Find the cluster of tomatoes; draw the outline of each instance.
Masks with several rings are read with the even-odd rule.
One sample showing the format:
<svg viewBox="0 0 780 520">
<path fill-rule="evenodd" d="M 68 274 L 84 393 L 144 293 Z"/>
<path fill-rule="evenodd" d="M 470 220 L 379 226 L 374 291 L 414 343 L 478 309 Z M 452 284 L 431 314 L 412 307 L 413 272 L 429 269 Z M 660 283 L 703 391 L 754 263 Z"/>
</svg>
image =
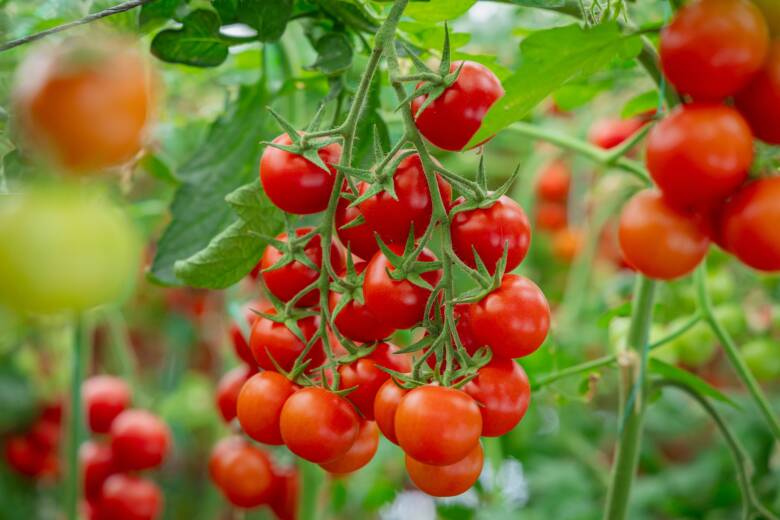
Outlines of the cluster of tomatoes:
<svg viewBox="0 0 780 520">
<path fill-rule="evenodd" d="M 682 8 L 661 35 L 660 56 L 665 76 L 685 98 L 685 103 L 673 110 L 649 132 L 645 161 L 658 190 L 645 190 L 634 196 L 622 211 L 619 234 L 621 247 L 628 263 L 647 276 L 658 279 L 674 279 L 690 272 L 703 260 L 711 240 L 750 267 L 764 271 L 780 271 L 780 178 L 749 175 L 754 156 L 754 137 L 769 144 L 780 144 L 780 40 L 771 40 L 766 21 L 757 6 L 748 0 L 699 0 Z"/>
<path fill-rule="evenodd" d="M 62 413 L 62 407 L 60 403 L 51 403 L 43 406 L 34 422 L 24 433 L 16 433 L 5 440 L 4 451 L 5 460 L 9 467 L 18 473 L 27 477 L 42 479 L 56 477 L 59 471 L 58 451 L 60 444 L 60 437 Z"/>
<path fill-rule="evenodd" d="M 539 174 L 536 185 L 536 195 L 535 218 L 537 229 L 551 233 L 553 255 L 560 260 L 567 263 L 571 262 L 581 250 L 583 237 L 581 230 L 568 225 L 568 202 L 571 183 L 571 168 L 564 158 L 555 158 L 545 165 Z"/>
</svg>

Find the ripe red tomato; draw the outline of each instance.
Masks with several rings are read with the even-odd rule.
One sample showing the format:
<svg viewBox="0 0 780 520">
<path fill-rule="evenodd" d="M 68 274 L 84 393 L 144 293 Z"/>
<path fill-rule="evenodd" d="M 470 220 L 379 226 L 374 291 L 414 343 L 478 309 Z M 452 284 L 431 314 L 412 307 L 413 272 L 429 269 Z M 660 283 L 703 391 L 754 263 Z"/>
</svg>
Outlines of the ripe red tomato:
<svg viewBox="0 0 780 520">
<path fill-rule="evenodd" d="M 271 462 L 265 451 L 245 442 L 240 444 L 237 443 L 224 452 L 224 458 L 219 467 L 219 487 L 228 501 L 235 506 L 241 508 L 252 508 L 268 503 L 273 495 L 276 483 Z"/>
<path fill-rule="evenodd" d="M 336 175 L 335 165 L 339 162 L 341 155 L 341 145 L 334 143 L 318 150 L 318 155 L 328 167 L 328 172 L 303 157 L 271 146 L 265 148 L 260 161 L 260 177 L 265 193 L 275 205 L 287 213 L 300 214 L 310 214 L 324 211 L 327 207 L 329 198 L 334 186 Z M 291 145 L 292 141 L 287 134 L 282 134 L 272 142 L 283 145 Z"/>
<path fill-rule="evenodd" d="M 405 158 L 401 161 L 393 175 L 396 199 L 386 192 L 381 192 L 360 203 L 358 207 L 370 229 L 376 232 L 386 244 L 406 244 L 412 226 L 417 239 L 424 234 L 432 216 L 432 199 L 419 155 L 415 153 Z M 437 175 L 437 183 L 445 208 L 450 206 L 452 193 L 451 186 Z M 368 184 L 362 182 L 358 188 L 361 194 L 369 188 Z"/>
<path fill-rule="evenodd" d="M 168 453 L 171 443 L 171 435 L 168 426 L 157 416 L 145 410 L 132 409 L 122 412 L 113 422 L 110 430 L 111 440 L 111 446 L 116 468 L 121 471 L 134 471 L 157 467 L 163 462 Z"/>
<path fill-rule="evenodd" d="M 272 359 L 284 370 L 289 371 L 293 366 L 296 359 L 305 348 L 305 344 L 290 330 L 283 324 L 272 321 L 259 315 L 252 328 L 250 339 L 250 348 L 258 365 L 265 370 L 275 371 L 276 368 L 271 360 Z M 314 315 L 298 320 L 298 325 L 305 338 L 310 339 L 316 332 L 319 325 L 319 318 Z M 324 357 L 321 340 L 319 338 L 312 347 L 307 356 L 312 361 L 307 368 L 311 369 L 317 367 L 322 364 Z M 266 314 L 275 314 L 274 309 L 267 309 Z"/>
<path fill-rule="evenodd" d="M 482 436 L 489 437 L 496 437 L 506 434 L 518 424 L 525 414 L 531 398 L 531 389 L 526 373 L 518 363 L 510 359 L 493 357 L 490 362 L 479 370 L 477 377 L 468 383 L 463 389 L 468 394 L 480 405 L 479 409 L 482 416 Z"/>
<path fill-rule="evenodd" d="M 478 406 L 474 400 L 463 391 L 444 387 L 428 385 L 416 388 L 407 393 L 400 401 L 395 416 L 395 431 L 399 444 L 406 454 L 419 462 L 441 466 L 455 463 L 468 455 L 478 443 L 482 428 L 482 420 Z"/>
<path fill-rule="evenodd" d="M 598 120 L 592 125 L 588 133 L 588 141 L 602 149 L 610 149 L 618 146 L 635 133 L 647 122 L 643 118 L 636 117 L 626 119 L 614 118 L 606 118 Z"/>
<path fill-rule="evenodd" d="M 288 301 L 305 288 L 318 279 L 320 273 L 296 261 L 291 262 L 280 268 L 270 271 L 264 271 L 279 261 L 282 256 L 281 252 L 273 246 L 269 245 L 262 256 L 261 263 L 263 281 L 270 292 L 283 301 Z M 319 269 L 322 265 L 322 252 L 320 235 L 314 235 L 305 246 L 305 254 Z M 333 268 L 338 272 L 344 267 L 343 256 L 337 245 L 332 242 L 330 255 Z M 300 306 L 309 306 L 316 305 L 319 300 L 319 290 L 313 289 L 296 302 Z M 297 236 L 302 236 L 311 231 L 311 227 L 296 229 Z M 282 233 L 276 238 L 281 241 L 287 242 L 287 233 Z"/>
<path fill-rule="evenodd" d="M 780 97 L 780 40 L 774 40 L 770 47 L 769 57 L 761 70 L 752 78 L 751 82 L 736 95 L 735 101 L 738 109 L 746 119 L 756 137 L 770 144 L 780 145 Z"/>
<path fill-rule="evenodd" d="M 480 301 L 471 305 L 469 316 L 472 332 L 477 344 L 489 346 L 496 357 L 515 358 L 531 354 L 545 341 L 550 324 L 550 311 L 546 298 L 537 285 L 527 278 L 517 275 L 505 275 L 499 288 L 490 293 Z"/>
<path fill-rule="evenodd" d="M 271 499 L 269 506 L 276 516 L 278 520 L 296 520 L 298 517 L 298 497 L 300 486 L 300 479 L 298 471 L 294 466 L 286 468 L 280 468 L 274 467 L 274 474 L 276 479 L 275 492 Z"/>
<path fill-rule="evenodd" d="M 780 177 L 758 179 L 746 185 L 735 194 L 724 206 L 721 215 L 719 233 L 725 247 L 747 265 L 762 271 L 780 271 Z"/>
<path fill-rule="evenodd" d="M 769 39 L 767 24 L 758 8 L 748 0 L 701 0 L 690 3 L 678 11 L 673 21 L 661 32 L 660 47 L 661 66 L 667 78 L 682 93 L 691 95 L 694 99 L 717 101 L 734 94 L 759 70 L 767 54 Z"/>
<path fill-rule="evenodd" d="M 453 249 L 460 259 L 472 268 L 476 268 L 475 250 L 491 273 L 495 272 L 496 267 L 504 252 L 504 247 L 508 248 L 506 271 L 509 272 L 520 264 L 524 258 L 530 245 L 531 235 L 530 224 L 526 215 L 521 206 L 508 197 L 503 196 L 490 206 L 456 213 L 451 222 L 450 230 Z"/>
<path fill-rule="evenodd" d="M 330 462 L 322 463 L 321 467 L 330 473 L 341 475 L 354 472 L 368 464 L 374 456 L 377 450 L 379 442 L 379 431 L 375 422 L 364 420 L 361 421 L 359 434 L 352 445 L 346 453 L 340 457 Z"/>
<path fill-rule="evenodd" d="M 709 240 L 703 227 L 693 216 L 669 205 L 657 191 L 645 190 L 635 195 L 624 207 L 621 214 L 619 226 L 619 242 L 625 259 L 630 265 L 643 274 L 651 278 L 669 280 L 683 276 L 691 272 L 702 260 L 706 254 L 709 244 Z"/>
<path fill-rule="evenodd" d="M 366 419 L 374 420 L 374 403 L 376 395 L 380 388 L 391 376 L 386 372 L 382 371 L 379 367 L 387 368 L 404 373 L 411 369 L 407 356 L 393 354 L 398 348 L 387 343 L 380 343 L 370 355 L 339 367 L 339 372 L 341 376 L 341 388 L 345 389 L 357 387 L 346 396 Z"/>
<path fill-rule="evenodd" d="M 100 496 L 103 485 L 106 479 L 115 472 L 112 451 L 110 445 L 92 440 L 87 440 L 80 446 L 79 453 L 79 458 L 83 473 L 84 493 L 88 500 L 93 500 Z"/>
<path fill-rule="evenodd" d="M 223 375 L 219 381 L 216 390 L 216 404 L 221 416 L 226 423 L 231 422 L 236 416 L 237 404 L 240 392 L 245 383 L 252 375 L 255 371 L 245 365 L 241 365 L 232 369 Z"/>
<path fill-rule="evenodd" d="M 131 390 L 125 381 L 117 377 L 106 375 L 98 375 L 87 379 L 82 385 L 82 397 L 84 401 L 85 411 L 90 429 L 95 433 L 107 433 L 110 429 L 113 420 L 131 404 Z"/>
<path fill-rule="evenodd" d="M 557 158 L 548 163 L 541 172 L 536 184 L 536 194 L 539 199 L 547 201 L 565 203 L 567 201 L 571 183 L 571 171 L 569 165 L 563 159 Z"/>
<path fill-rule="evenodd" d="M 61 422 L 58 420 L 53 420 L 47 417 L 44 412 L 31 426 L 28 431 L 28 435 L 32 441 L 42 448 L 55 451 L 59 446 L 61 427 Z"/>
<path fill-rule="evenodd" d="M 35 477 L 39 476 L 43 473 L 47 463 L 47 455 L 48 451 L 35 443 L 29 436 L 23 435 L 16 435 L 9 438 L 5 443 L 4 453 L 7 464 L 17 472 L 28 477 Z"/>
<path fill-rule="evenodd" d="M 341 197 L 338 202 L 334 218 L 335 228 L 340 241 L 353 254 L 365 260 L 369 260 L 376 252 L 379 248 L 372 229 L 365 222 L 356 226 L 343 229 L 341 228 L 350 223 L 361 215 L 361 213 L 358 207 L 350 207 L 350 201 Z"/>
<path fill-rule="evenodd" d="M 254 440 L 271 445 L 281 445 L 283 442 L 280 431 L 280 417 L 282 408 L 287 399 L 295 392 L 295 385 L 282 375 L 272 371 L 266 371 L 254 375 L 245 383 L 238 397 L 237 413 L 239 421 L 244 432 Z"/>
<path fill-rule="evenodd" d="M 346 337 L 354 341 L 363 342 L 371 342 L 385 339 L 393 333 L 394 329 L 374 316 L 365 304 L 360 304 L 353 299 L 342 308 L 334 321 L 339 332 Z M 332 313 L 342 298 L 341 293 L 331 292 L 329 296 L 329 308 Z M 355 265 L 356 273 L 363 273 L 368 263 L 358 261 Z"/>
<path fill-rule="evenodd" d="M 226 462 L 230 460 L 230 456 L 233 451 L 239 450 L 247 443 L 245 439 L 238 435 L 232 435 L 221 439 L 213 447 L 208 460 L 208 469 L 210 478 L 218 488 L 222 486 L 224 472 L 226 467 Z"/>
<path fill-rule="evenodd" d="M 416 118 L 416 124 L 423 136 L 436 146 L 445 150 L 456 151 L 463 149 L 481 126 L 483 118 L 490 108 L 504 93 L 501 82 L 490 69 L 478 63 L 465 61 L 455 82 L 427 107 L 421 114 L 416 115 L 428 95 L 415 98 L 412 103 L 412 111 Z M 453 62 L 450 67 L 450 72 L 456 71 L 462 62 Z"/>
<path fill-rule="evenodd" d="M 483 449 L 478 441 L 468 454 L 468 455 L 452 464 L 446 465 L 430 465 L 414 460 L 408 453 L 405 458 L 407 471 L 412 482 L 422 491 L 434 497 L 447 497 L 460 495 L 473 486 L 478 479 L 483 467 Z"/>
<path fill-rule="evenodd" d="M 236 322 L 231 322 L 229 333 L 234 350 L 237 357 L 249 366 L 255 367 L 256 363 L 253 356 L 247 339 Z M 243 314 L 251 332 L 251 328 L 258 316 L 252 310 L 261 307 L 261 302 L 250 302 L 243 307 Z"/>
<path fill-rule="evenodd" d="M 163 504 L 163 497 L 158 487 L 154 482 L 129 474 L 116 474 L 109 477 L 103 485 L 101 496 L 97 507 L 98 511 L 98 517 L 115 520 L 154 520 L 159 518 Z"/>
<path fill-rule="evenodd" d="M 428 289 L 415 285 L 406 279 L 398 281 L 391 279 L 388 273 L 395 270 L 383 253 L 379 251 L 367 265 L 363 288 L 365 304 L 375 317 L 382 322 L 396 329 L 405 329 L 413 327 L 423 319 L 427 301 L 431 293 Z M 436 285 L 441 277 L 441 269 L 424 273 L 421 277 L 432 286 Z M 435 261 L 435 256 L 425 248 L 418 257 L 418 261 Z M 397 254 L 402 254 L 404 248 L 397 246 L 391 246 L 391 250 Z"/>
<path fill-rule="evenodd" d="M 558 202 L 543 202 L 537 202 L 535 210 L 535 218 L 537 228 L 546 231 L 555 231 L 566 227 L 568 218 L 566 205 Z"/>
<path fill-rule="evenodd" d="M 374 417 L 378 427 L 384 436 L 394 444 L 398 444 L 397 437 L 395 431 L 395 417 L 398 406 L 401 400 L 408 391 L 398 386 L 392 378 L 385 381 L 376 394 L 374 402 Z"/>
<path fill-rule="evenodd" d="M 736 110 L 724 105 L 695 103 L 676 108 L 671 114 L 655 126 L 648 134 L 646 164 L 654 180 L 667 200 L 680 207 L 705 207 L 721 200 L 735 190 L 746 179 L 753 157 L 753 147 L 751 131 L 747 123 Z"/>
</svg>

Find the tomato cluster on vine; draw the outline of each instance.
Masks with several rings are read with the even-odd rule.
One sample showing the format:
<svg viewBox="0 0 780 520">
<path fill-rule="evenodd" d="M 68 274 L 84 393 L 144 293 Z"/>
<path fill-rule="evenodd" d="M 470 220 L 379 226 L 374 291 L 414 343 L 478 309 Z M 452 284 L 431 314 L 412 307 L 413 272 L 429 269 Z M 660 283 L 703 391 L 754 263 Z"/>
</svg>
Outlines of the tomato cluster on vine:
<svg viewBox="0 0 780 520">
<path fill-rule="evenodd" d="M 11 435 L 4 441 L 4 458 L 9 467 L 19 474 L 28 477 L 38 479 L 57 478 L 60 469 L 59 465 L 58 452 L 60 445 L 60 434 L 62 418 L 62 405 L 57 402 L 44 404 L 32 424 L 22 433 L 18 432 Z"/>
</svg>

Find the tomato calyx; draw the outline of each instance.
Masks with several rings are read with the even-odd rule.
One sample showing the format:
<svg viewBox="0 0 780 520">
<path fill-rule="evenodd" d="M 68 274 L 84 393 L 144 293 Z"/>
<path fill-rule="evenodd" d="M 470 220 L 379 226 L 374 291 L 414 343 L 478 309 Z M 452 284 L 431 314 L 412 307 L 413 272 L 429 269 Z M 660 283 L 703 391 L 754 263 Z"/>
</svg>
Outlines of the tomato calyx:
<svg viewBox="0 0 780 520">
<path fill-rule="evenodd" d="M 351 192 L 342 193 L 341 196 L 351 201 L 348 207 L 356 207 L 365 201 L 381 193 L 385 192 L 389 194 L 393 200 L 399 201 L 395 186 L 395 172 L 406 158 L 416 154 L 415 150 L 407 149 L 394 154 L 385 155 L 380 149 L 375 151 L 377 165 L 370 170 L 340 166 L 335 166 L 338 170 L 342 171 L 347 179 L 354 177 L 367 184 L 368 188 L 361 193 L 358 186 L 350 187 Z M 347 229 L 361 224 L 365 222 L 361 214 L 359 217 L 341 227 L 341 229 Z"/>
<path fill-rule="evenodd" d="M 328 167 L 319 155 L 320 150 L 332 144 L 341 142 L 341 138 L 335 135 L 322 137 L 317 137 L 315 141 L 305 133 L 299 131 L 288 121 L 268 106 L 268 110 L 280 126 L 287 134 L 293 144 L 289 145 L 267 141 L 261 141 L 261 144 L 275 148 L 294 154 L 301 156 L 330 174 L 330 171 Z M 317 123 L 316 119 L 311 126 L 316 127 Z"/>
<path fill-rule="evenodd" d="M 399 255 L 382 240 L 377 232 L 376 239 L 380 249 L 387 259 L 393 269 L 387 269 L 387 274 L 392 280 L 399 281 L 407 280 L 415 285 L 432 291 L 437 290 L 422 277 L 423 274 L 429 272 L 441 269 L 442 265 L 441 261 L 436 260 L 432 261 L 421 261 L 417 259 L 422 251 L 425 240 L 421 241 L 420 245 L 415 245 L 413 224 L 401 255 Z"/>
</svg>

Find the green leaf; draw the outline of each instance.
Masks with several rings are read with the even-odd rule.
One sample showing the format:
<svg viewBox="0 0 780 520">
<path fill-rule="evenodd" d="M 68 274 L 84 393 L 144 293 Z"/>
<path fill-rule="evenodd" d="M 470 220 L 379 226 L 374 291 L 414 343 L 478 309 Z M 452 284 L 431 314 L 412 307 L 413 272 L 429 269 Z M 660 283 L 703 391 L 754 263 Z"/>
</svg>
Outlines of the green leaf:
<svg viewBox="0 0 780 520">
<path fill-rule="evenodd" d="M 223 25 L 235 22 L 237 18 L 238 0 L 212 0 L 212 4 L 218 13 Z"/>
<path fill-rule="evenodd" d="M 653 357 L 649 358 L 649 366 L 650 372 L 675 381 L 688 385 L 700 394 L 730 405 L 735 408 L 739 409 L 739 405 L 727 396 L 715 388 L 698 376 L 687 371 Z"/>
<path fill-rule="evenodd" d="M 176 185 L 180 184 L 179 180 L 171 170 L 169 166 L 157 155 L 152 153 L 144 155 L 137 164 L 137 167 L 141 169 L 148 174 L 157 179 L 169 184 Z"/>
<path fill-rule="evenodd" d="M 453 20 L 466 13 L 476 2 L 476 0 L 430 0 L 429 2 L 411 3 L 407 6 L 404 14 L 422 22 L 431 23 Z"/>
<path fill-rule="evenodd" d="M 220 37 L 219 30 L 221 23 L 219 16 L 215 11 L 200 9 L 193 12 L 182 20 L 183 27 L 179 29 L 167 29 L 160 32 L 154 37 L 151 46 L 151 52 L 158 58 L 167 62 L 184 64 L 199 67 L 214 67 L 224 62 L 228 55 L 228 46 Z"/>
<path fill-rule="evenodd" d="M 586 104 L 592 100 L 601 93 L 612 88 L 614 83 L 610 80 L 597 81 L 582 83 L 573 83 L 565 85 L 556 91 L 553 96 L 557 106 L 564 111 L 568 111 L 573 110 Z"/>
<path fill-rule="evenodd" d="M 373 139 L 375 126 L 378 131 L 382 147 L 386 150 L 390 147 L 390 140 L 388 128 L 380 113 L 381 105 L 380 97 L 381 89 L 381 75 L 376 74 L 372 81 L 362 114 L 358 120 L 356 141 L 354 149 L 354 164 L 367 168 L 373 164 L 373 152 L 374 146 Z"/>
<path fill-rule="evenodd" d="M 185 3 L 184 0 L 157 0 L 142 6 L 138 14 L 138 25 L 142 30 L 165 22 L 170 19 L 175 18 L 178 10 Z"/>
<path fill-rule="evenodd" d="M 314 46 L 318 56 L 314 63 L 306 69 L 313 70 L 318 70 L 328 76 L 338 75 L 349 69 L 352 63 L 353 55 L 353 50 L 351 42 L 346 34 L 338 32 L 326 34 L 319 39 Z"/>
<path fill-rule="evenodd" d="M 657 108 L 659 103 L 659 94 L 657 90 L 654 89 L 638 95 L 628 101 L 624 106 L 621 112 L 621 117 L 625 119 L 639 115 L 653 110 Z"/>
<path fill-rule="evenodd" d="M 293 0 L 238 0 L 236 16 L 239 21 L 248 25 L 257 31 L 259 40 L 265 42 L 271 42 L 279 40 L 284 32 L 288 21 L 292 13 L 293 5 Z"/>
<path fill-rule="evenodd" d="M 552 93 L 571 81 L 585 79 L 606 66 L 616 58 L 624 59 L 635 56 L 642 50 L 640 37 L 623 35 L 617 23 L 609 22 L 590 28 L 583 28 L 575 24 L 536 32 L 521 42 L 521 63 L 516 72 L 503 81 L 505 95 L 495 103 L 487 113 L 479 130 L 472 138 L 467 147 L 474 146 L 527 115 L 534 107 Z"/>
</svg>

